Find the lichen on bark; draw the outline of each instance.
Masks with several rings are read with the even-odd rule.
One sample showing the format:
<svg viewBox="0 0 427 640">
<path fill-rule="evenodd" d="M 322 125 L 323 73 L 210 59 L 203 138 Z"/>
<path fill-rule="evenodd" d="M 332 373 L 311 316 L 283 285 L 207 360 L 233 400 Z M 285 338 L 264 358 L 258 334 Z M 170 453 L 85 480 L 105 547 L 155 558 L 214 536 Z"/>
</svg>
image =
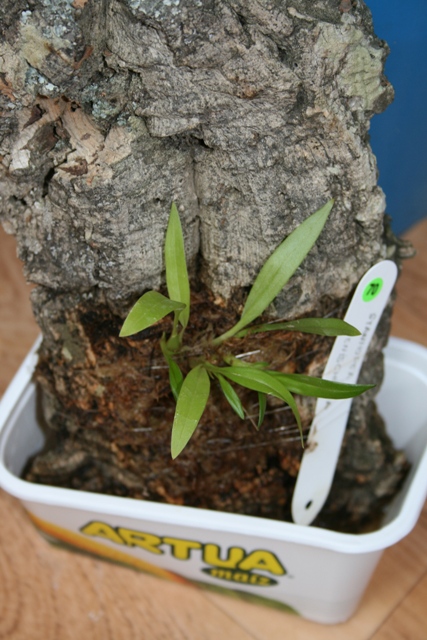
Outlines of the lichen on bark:
<svg viewBox="0 0 427 640">
<path fill-rule="evenodd" d="M 21 1 L 2 6 L 0 97 L 4 117 L 0 132 L 2 222 L 15 235 L 28 279 L 37 285 L 33 293 L 34 310 L 44 335 L 39 376 L 46 393 L 46 418 L 56 427 L 65 407 L 68 416 L 60 429 L 66 440 L 51 457 L 59 468 L 68 456 L 77 469 L 98 469 L 86 484 L 99 489 L 103 483 L 145 496 L 147 480 L 134 466 L 138 456 L 157 469 L 155 458 L 136 452 L 134 440 L 116 443 L 130 414 L 133 429 L 147 428 L 150 415 L 155 422 L 165 397 L 153 380 L 143 395 L 138 371 L 150 365 L 154 350 L 117 340 L 117 331 L 132 301 L 147 289 L 162 287 L 164 281 L 162 248 L 170 203 L 177 201 L 182 219 L 190 271 L 198 296 L 204 296 L 206 317 L 218 318 L 219 310 L 234 315 L 259 268 L 284 236 L 331 196 L 335 198 L 334 212 L 313 251 L 277 300 L 271 313 L 292 318 L 304 314 L 343 313 L 348 298 L 363 273 L 378 260 L 397 255 L 396 246 L 385 241 L 383 226 L 385 203 L 368 137 L 370 118 L 388 105 L 394 92 L 382 73 L 388 47 L 373 34 L 369 12 L 361 1 L 341 10 L 339 1 L 271 0 L 183 0 Z M 377 470 L 380 461 L 389 483 L 368 472 L 363 474 L 344 452 L 342 477 L 352 475 L 366 490 L 349 517 L 360 521 L 385 495 L 375 496 L 375 484 L 395 490 L 405 466 L 399 454 L 393 453 L 376 416 L 372 396 L 356 401 L 347 436 L 367 443 L 381 439 L 380 448 L 365 446 L 372 454 L 361 466 Z M 283 468 L 297 470 L 300 452 L 290 450 L 267 469 L 268 455 L 247 480 L 235 480 L 243 493 L 261 494 L 271 472 L 278 488 L 283 485 Z M 364 377 L 374 382 L 381 380 L 380 353 L 388 333 L 387 316 L 372 347 Z M 307 351 L 310 341 L 299 341 L 297 351 L 286 343 L 280 347 L 281 365 Z M 126 397 L 109 409 L 106 390 L 125 379 Z M 201 483 L 199 469 L 189 466 L 185 501 L 191 501 L 191 487 Z M 327 353 L 320 346 L 313 364 L 307 361 L 304 367 L 321 372 Z M 328 511 L 345 510 L 345 488 Z M 167 500 L 171 490 L 158 482 L 156 498 Z M 169 478 L 184 476 L 184 466 L 167 467 Z M 200 433 L 210 433 L 209 418 Z"/>
</svg>

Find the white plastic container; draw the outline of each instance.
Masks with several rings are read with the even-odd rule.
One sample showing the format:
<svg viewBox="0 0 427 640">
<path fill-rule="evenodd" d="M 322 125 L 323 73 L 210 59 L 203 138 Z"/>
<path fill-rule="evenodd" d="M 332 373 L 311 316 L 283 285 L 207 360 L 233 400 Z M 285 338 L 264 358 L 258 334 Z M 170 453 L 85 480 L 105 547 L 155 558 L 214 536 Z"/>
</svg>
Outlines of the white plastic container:
<svg viewBox="0 0 427 640">
<path fill-rule="evenodd" d="M 402 490 L 391 505 L 380 528 L 372 533 L 352 535 L 258 518 L 101 495 L 32 484 L 19 478 L 26 461 L 43 446 L 44 436 L 36 420 L 35 390 L 31 377 L 36 358 L 34 348 L 10 385 L 0 405 L 0 486 L 21 500 L 35 524 L 48 536 L 64 543 L 179 582 L 192 582 L 204 587 L 231 591 L 236 596 L 257 600 L 293 611 L 309 619 L 325 623 L 336 623 L 346 620 L 355 610 L 383 550 L 408 534 L 417 521 L 427 493 L 427 348 L 403 340 L 391 339 L 386 351 L 386 373 L 384 385 L 378 397 L 379 408 L 387 423 L 389 432 L 397 447 L 404 449 L 413 466 Z"/>
</svg>

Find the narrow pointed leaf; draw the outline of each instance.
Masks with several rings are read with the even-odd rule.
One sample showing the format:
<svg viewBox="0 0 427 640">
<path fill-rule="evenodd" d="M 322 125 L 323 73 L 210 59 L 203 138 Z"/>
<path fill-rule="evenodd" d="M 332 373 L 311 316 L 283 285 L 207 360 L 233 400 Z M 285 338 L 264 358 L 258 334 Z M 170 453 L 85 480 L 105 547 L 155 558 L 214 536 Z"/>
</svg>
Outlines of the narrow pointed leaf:
<svg viewBox="0 0 427 640">
<path fill-rule="evenodd" d="M 265 416 L 266 406 L 266 394 L 258 391 L 259 407 L 258 428 L 260 428 L 261 427 Z"/>
<path fill-rule="evenodd" d="M 178 365 L 173 358 L 171 352 L 168 347 L 165 334 L 163 334 L 160 343 L 161 349 L 169 368 L 169 379 L 171 390 L 176 401 L 177 401 L 181 388 L 183 381 L 183 375 Z"/>
<path fill-rule="evenodd" d="M 210 387 L 210 380 L 208 374 L 203 366 L 199 365 L 188 373 L 182 384 L 178 398 L 172 430 L 171 445 L 171 450 L 172 458 L 175 459 L 181 452 L 189 441 L 197 426 L 201 418 L 207 403 L 209 397 Z"/>
<path fill-rule="evenodd" d="M 331 381 L 321 378 L 317 378 L 301 374 L 284 374 L 277 372 L 271 372 L 278 379 L 293 393 L 313 397 L 317 397 L 331 399 L 345 399 L 355 397 L 376 386 L 374 385 L 348 384 Z"/>
<path fill-rule="evenodd" d="M 312 248 L 323 228 L 333 205 L 333 200 L 330 200 L 302 223 L 280 244 L 268 259 L 259 273 L 250 291 L 244 307 L 242 315 L 238 323 L 223 335 L 216 339 L 217 344 L 234 335 L 263 313 L 268 306 L 277 296 L 302 262 Z"/>
<path fill-rule="evenodd" d="M 260 315 L 276 297 L 300 265 L 315 243 L 325 224 L 333 205 L 332 199 L 302 223 L 285 239 L 273 253 L 262 268 L 252 287 L 245 304 L 241 320 L 247 324 Z"/>
<path fill-rule="evenodd" d="M 231 380 L 249 389 L 263 393 L 270 394 L 282 400 L 288 404 L 293 412 L 299 427 L 302 443 L 303 439 L 301 421 L 299 411 L 292 394 L 276 376 L 272 375 L 273 372 L 254 368 L 238 367 L 230 366 L 232 367 L 224 367 L 220 368 L 220 373 Z"/>
<path fill-rule="evenodd" d="M 187 269 L 182 229 L 177 207 L 173 202 L 171 209 L 166 236 L 165 249 L 166 282 L 169 295 L 171 299 L 179 301 L 185 305 L 179 315 L 179 319 L 184 328 L 187 326 L 190 310 L 190 288 Z"/>
<path fill-rule="evenodd" d="M 343 335 L 346 336 L 356 336 L 360 335 L 360 331 L 353 326 L 343 320 L 335 318 L 304 318 L 298 320 L 283 322 L 271 323 L 258 325 L 244 329 L 237 334 L 236 337 L 243 337 L 248 334 L 263 332 L 282 330 L 289 331 L 294 331 L 325 336 L 334 337 Z"/>
<path fill-rule="evenodd" d="M 218 373 L 214 373 L 219 382 L 222 390 L 226 398 L 230 405 L 240 418 L 243 419 L 245 418 L 244 410 L 239 397 L 236 392 L 231 385 L 223 376 Z"/>
<path fill-rule="evenodd" d="M 283 323 L 283 327 L 284 329 L 319 335 L 334 337 L 339 336 L 357 336 L 361 335 L 359 330 L 357 328 L 343 320 L 338 318 L 304 318 L 297 320 Z"/>
<path fill-rule="evenodd" d="M 169 378 L 171 390 L 176 401 L 177 401 L 180 393 L 184 378 L 182 373 L 177 363 L 171 358 L 168 360 L 169 370 Z"/>
<path fill-rule="evenodd" d="M 260 369 L 266 369 L 268 366 L 268 362 L 262 361 L 253 362 L 249 362 L 241 358 L 236 357 L 231 355 L 227 355 L 224 360 L 227 364 L 238 367 L 250 367 Z"/>
<path fill-rule="evenodd" d="M 154 324 L 158 321 L 163 318 L 171 312 L 184 309 L 185 305 L 181 302 L 172 300 L 155 291 L 150 291 L 141 296 L 132 308 L 127 316 L 120 332 L 120 337 L 127 337 L 143 330 Z"/>
<path fill-rule="evenodd" d="M 169 380 L 172 393 L 174 397 L 175 401 L 177 401 L 181 388 L 183 381 L 183 375 L 178 365 L 173 358 L 172 353 L 166 340 L 165 334 L 163 334 L 160 343 L 161 349 L 169 368 Z"/>
</svg>

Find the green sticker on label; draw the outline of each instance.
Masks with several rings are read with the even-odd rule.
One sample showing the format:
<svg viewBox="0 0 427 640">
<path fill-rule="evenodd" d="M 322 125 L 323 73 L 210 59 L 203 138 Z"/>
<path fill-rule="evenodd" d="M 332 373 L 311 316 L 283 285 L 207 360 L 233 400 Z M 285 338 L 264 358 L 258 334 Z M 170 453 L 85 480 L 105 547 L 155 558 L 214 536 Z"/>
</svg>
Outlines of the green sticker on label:
<svg viewBox="0 0 427 640">
<path fill-rule="evenodd" d="M 362 298 L 364 302 L 369 302 L 373 300 L 378 296 L 382 289 L 384 282 L 382 278 L 375 278 L 366 286 L 363 292 Z"/>
</svg>

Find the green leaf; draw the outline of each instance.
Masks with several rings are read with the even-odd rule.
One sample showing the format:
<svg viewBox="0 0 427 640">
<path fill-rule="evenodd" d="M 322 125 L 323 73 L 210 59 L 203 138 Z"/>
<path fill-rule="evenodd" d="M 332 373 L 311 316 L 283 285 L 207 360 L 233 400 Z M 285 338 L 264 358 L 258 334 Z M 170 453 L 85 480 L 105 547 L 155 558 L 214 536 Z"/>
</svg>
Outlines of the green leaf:
<svg viewBox="0 0 427 640">
<path fill-rule="evenodd" d="M 268 366 L 268 362 L 262 361 L 250 362 L 246 361 L 242 358 L 238 358 L 230 354 L 229 354 L 224 357 L 224 361 L 228 364 L 238 367 L 249 367 L 261 369 L 266 369 Z"/>
<path fill-rule="evenodd" d="M 171 447 L 172 458 L 175 459 L 181 452 L 189 441 L 199 422 L 206 406 L 209 397 L 210 387 L 210 381 L 209 376 L 206 370 L 201 364 L 190 371 L 184 380 L 179 394 L 172 428 Z"/>
<path fill-rule="evenodd" d="M 166 337 L 163 333 L 160 343 L 161 349 L 169 368 L 169 379 L 171 390 L 176 402 L 177 400 L 182 386 L 183 380 L 183 375 L 178 365 L 173 358 L 171 352 L 168 348 L 168 344 L 166 341 Z"/>
<path fill-rule="evenodd" d="M 150 291 L 141 296 L 132 308 L 127 316 L 120 332 L 120 337 L 126 337 L 142 331 L 155 323 L 173 311 L 183 310 L 185 305 L 181 302 L 172 300 L 155 291 Z"/>
<path fill-rule="evenodd" d="M 335 318 L 304 318 L 302 319 L 296 320 L 283 323 L 283 328 L 289 330 L 332 337 L 341 336 L 357 336 L 361 335 L 360 331 L 357 328 L 341 319 Z"/>
<path fill-rule="evenodd" d="M 166 282 L 168 291 L 170 298 L 184 304 L 185 305 L 179 315 L 179 319 L 183 327 L 186 327 L 189 319 L 190 307 L 190 288 L 187 269 L 182 228 L 177 208 L 174 202 L 171 208 L 165 242 L 165 252 Z"/>
<path fill-rule="evenodd" d="M 254 282 L 245 304 L 241 318 L 235 326 L 213 342 L 217 344 L 233 336 L 260 315 L 276 297 L 303 261 L 315 243 L 325 224 L 333 205 L 333 200 L 331 200 L 300 224 L 276 249 L 267 260 Z"/>
<path fill-rule="evenodd" d="M 305 258 L 315 243 L 325 224 L 333 205 L 333 200 L 331 200 L 303 222 L 284 240 L 265 263 L 254 283 L 245 304 L 241 319 L 246 325 L 260 315 L 276 297 Z"/>
<path fill-rule="evenodd" d="M 218 373 L 214 373 L 219 382 L 222 390 L 226 398 L 230 405 L 240 418 L 243 419 L 245 418 L 244 410 L 239 397 L 231 385 L 223 376 Z"/>
<path fill-rule="evenodd" d="M 286 374 L 272 371 L 272 375 L 283 382 L 284 385 L 293 393 L 313 397 L 317 397 L 331 399 L 345 399 L 355 397 L 376 386 L 374 385 L 348 384 L 331 381 L 321 378 L 317 378 L 301 374 Z"/>
<path fill-rule="evenodd" d="M 181 390 L 184 378 L 182 373 L 177 363 L 171 358 L 168 359 L 169 373 L 169 378 L 171 390 L 173 394 L 176 402 L 177 401 Z"/>
<path fill-rule="evenodd" d="M 299 427 L 302 443 L 303 439 L 301 421 L 299 411 L 294 399 L 291 393 L 277 377 L 270 371 L 261 370 L 256 368 L 242 367 L 213 367 L 209 364 L 209 368 L 216 374 L 218 370 L 224 376 L 246 388 L 263 393 L 270 394 L 282 400 L 288 404 L 293 412 Z"/>
<path fill-rule="evenodd" d="M 265 416 L 266 406 L 266 394 L 261 392 L 258 392 L 259 407 L 258 428 L 260 428 L 261 427 Z"/>
<path fill-rule="evenodd" d="M 348 323 L 340 319 L 334 318 L 306 318 L 292 321 L 271 323 L 259 325 L 245 329 L 236 334 L 236 337 L 243 337 L 248 334 L 280 330 L 293 331 L 332 337 L 341 336 L 356 336 L 360 335 L 360 331 Z"/>
</svg>

